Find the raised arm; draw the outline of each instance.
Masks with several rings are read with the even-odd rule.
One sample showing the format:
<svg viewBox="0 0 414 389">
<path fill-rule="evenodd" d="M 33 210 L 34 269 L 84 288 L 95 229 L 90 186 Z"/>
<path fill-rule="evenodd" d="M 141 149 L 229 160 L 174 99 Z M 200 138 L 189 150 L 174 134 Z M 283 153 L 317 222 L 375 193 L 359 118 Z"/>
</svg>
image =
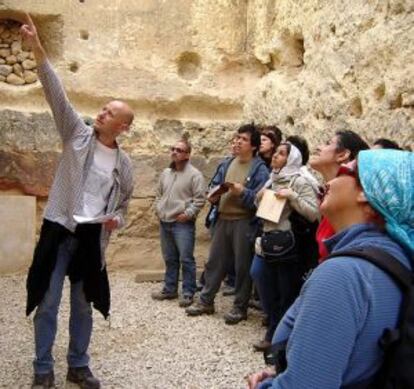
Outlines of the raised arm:
<svg viewBox="0 0 414 389">
<path fill-rule="evenodd" d="M 63 142 L 69 140 L 74 134 L 75 129 L 79 131 L 86 130 L 86 126 L 78 114 L 76 113 L 68 100 L 62 84 L 59 78 L 51 66 L 48 60 L 47 55 L 40 41 L 37 30 L 29 14 L 26 14 L 25 23 L 21 28 L 21 33 L 25 41 L 33 52 L 38 66 L 38 75 L 44 89 L 45 95 L 53 114 L 57 129 L 62 138 Z"/>
<path fill-rule="evenodd" d="M 29 14 L 26 14 L 25 18 L 26 23 L 22 25 L 20 30 L 24 40 L 28 44 L 34 55 L 38 66 L 42 65 L 47 60 L 47 56 L 45 51 L 41 43 L 38 35 L 37 30 L 31 17 Z"/>
</svg>

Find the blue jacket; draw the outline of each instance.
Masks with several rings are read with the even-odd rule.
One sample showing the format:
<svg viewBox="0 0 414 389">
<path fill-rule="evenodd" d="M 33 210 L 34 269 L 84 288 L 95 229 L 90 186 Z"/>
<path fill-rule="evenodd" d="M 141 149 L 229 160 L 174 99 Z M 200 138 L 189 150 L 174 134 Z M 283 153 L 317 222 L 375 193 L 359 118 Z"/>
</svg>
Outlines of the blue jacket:
<svg viewBox="0 0 414 389">
<path fill-rule="evenodd" d="M 225 159 L 221 161 L 217 167 L 215 172 L 210 181 L 208 185 L 208 190 L 210 190 L 216 186 L 218 185 L 218 177 L 221 177 L 222 173 L 221 172 L 224 168 L 226 165 L 227 160 L 232 159 L 232 157 L 226 157 Z M 218 208 L 217 204 L 210 204 L 210 208 L 206 216 L 205 223 L 205 227 L 208 228 L 213 227 L 217 219 L 218 215 Z"/>
<path fill-rule="evenodd" d="M 368 261 L 351 257 L 338 257 L 322 263 L 305 283 L 298 298 L 287 312 L 277 328 L 273 339 L 274 343 L 288 340 L 287 349 L 288 369 L 274 379 L 261 384 L 259 388 L 334 389 L 364 381 L 372 377 L 379 369 L 383 360 L 383 353 L 377 343 L 385 328 L 392 328 L 396 326 L 402 295 L 401 291 L 388 275 Z M 407 267 L 412 268 L 408 256 L 398 244 L 372 224 L 357 224 L 335 235 L 325 242 L 330 252 L 361 247 L 373 246 L 387 251 Z"/>
<path fill-rule="evenodd" d="M 250 170 L 243 185 L 246 187 L 241 197 L 242 197 L 242 205 L 248 209 L 255 210 L 256 208 L 254 202 L 256 194 L 265 184 L 269 177 L 269 172 L 264 162 L 260 157 L 257 156 L 253 158 Z M 220 163 L 210 183 L 209 187 L 217 186 L 225 182 L 225 178 L 229 167 L 235 157 L 229 157 Z M 206 221 L 211 225 L 215 223 L 218 217 L 217 206 L 210 210 L 209 214 Z"/>
</svg>

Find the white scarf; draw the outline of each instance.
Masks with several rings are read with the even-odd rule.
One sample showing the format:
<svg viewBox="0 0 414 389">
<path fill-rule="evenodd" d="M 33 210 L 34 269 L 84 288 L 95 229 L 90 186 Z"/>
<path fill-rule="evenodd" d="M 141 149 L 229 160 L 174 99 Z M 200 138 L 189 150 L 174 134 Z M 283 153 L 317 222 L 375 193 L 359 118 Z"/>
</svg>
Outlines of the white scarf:
<svg viewBox="0 0 414 389">
<path fill-rule="evenodd" d="M 285 166 L 278 171 L 274 170 L 271 172 L 270 178 L 272 182 L 277 179 L 284 178 L 288 178 L 296 175 L 300 175 L 301 171 L 302 163 L 302 156 L 298 148 L 292 144 L 288 143 L 290 144 L 290 151 Z"/>
</svg>

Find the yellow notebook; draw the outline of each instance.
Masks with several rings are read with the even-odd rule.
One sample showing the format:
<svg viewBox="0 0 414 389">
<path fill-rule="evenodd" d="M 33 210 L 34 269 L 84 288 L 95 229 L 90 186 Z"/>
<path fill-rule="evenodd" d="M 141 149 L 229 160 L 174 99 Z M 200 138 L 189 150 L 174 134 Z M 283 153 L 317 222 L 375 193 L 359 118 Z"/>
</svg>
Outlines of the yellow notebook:
<svg viewBox="0 0 414 389">
<path fill-rule="evenodd" d="M 266 189 L 260 202 L 259 206 L 257 210 L 256 216 L 274 223 L 278 223 L 282 212 L 286 202 L 286 198 L 277 198 L 274 191 Z"/>
</svg>

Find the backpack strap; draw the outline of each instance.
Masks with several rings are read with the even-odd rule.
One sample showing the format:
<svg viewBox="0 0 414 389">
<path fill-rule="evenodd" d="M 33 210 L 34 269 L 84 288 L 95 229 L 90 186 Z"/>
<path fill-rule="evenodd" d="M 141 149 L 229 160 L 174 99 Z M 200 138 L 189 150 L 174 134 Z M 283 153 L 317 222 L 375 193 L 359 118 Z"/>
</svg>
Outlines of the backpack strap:
<svg viewBox="0 0 414 389">
<path fill-rule="evenodd" d="M 400 310 L 400 316 L 396 328 L 392 329 L 388 328 L 384 330 L 383 334 L 379 341 L 380 347 L 385 351 L 401 339 L 401 327 L 406 325 L 407 316 L 410 309 L 411 299 L 413 294 L 414 278 L 414 273 L 389 253 L 379 248 L 367 246 L 369 247 L 360 247 L 336 252 L 328 256 L 327 259 L 336 257 L 349 256 L 363 259 L 370 262 L 388 274 L 394 281 L 403 293 L 403 298 Z"/>
<path fill-rule="evenodd" d="M 404 293 L 410 289 L 414 282 L 414 273 L 411 271 L 393 256 L 384 250 L 374 247 L 367 246 L 369 247 L 359 247 L 346 250 L 340 250 L 329 255 L 326 259 L 345 256 L 361 258 L 370 262 L 385 272 L 391 277 Z"/>
</svg>

